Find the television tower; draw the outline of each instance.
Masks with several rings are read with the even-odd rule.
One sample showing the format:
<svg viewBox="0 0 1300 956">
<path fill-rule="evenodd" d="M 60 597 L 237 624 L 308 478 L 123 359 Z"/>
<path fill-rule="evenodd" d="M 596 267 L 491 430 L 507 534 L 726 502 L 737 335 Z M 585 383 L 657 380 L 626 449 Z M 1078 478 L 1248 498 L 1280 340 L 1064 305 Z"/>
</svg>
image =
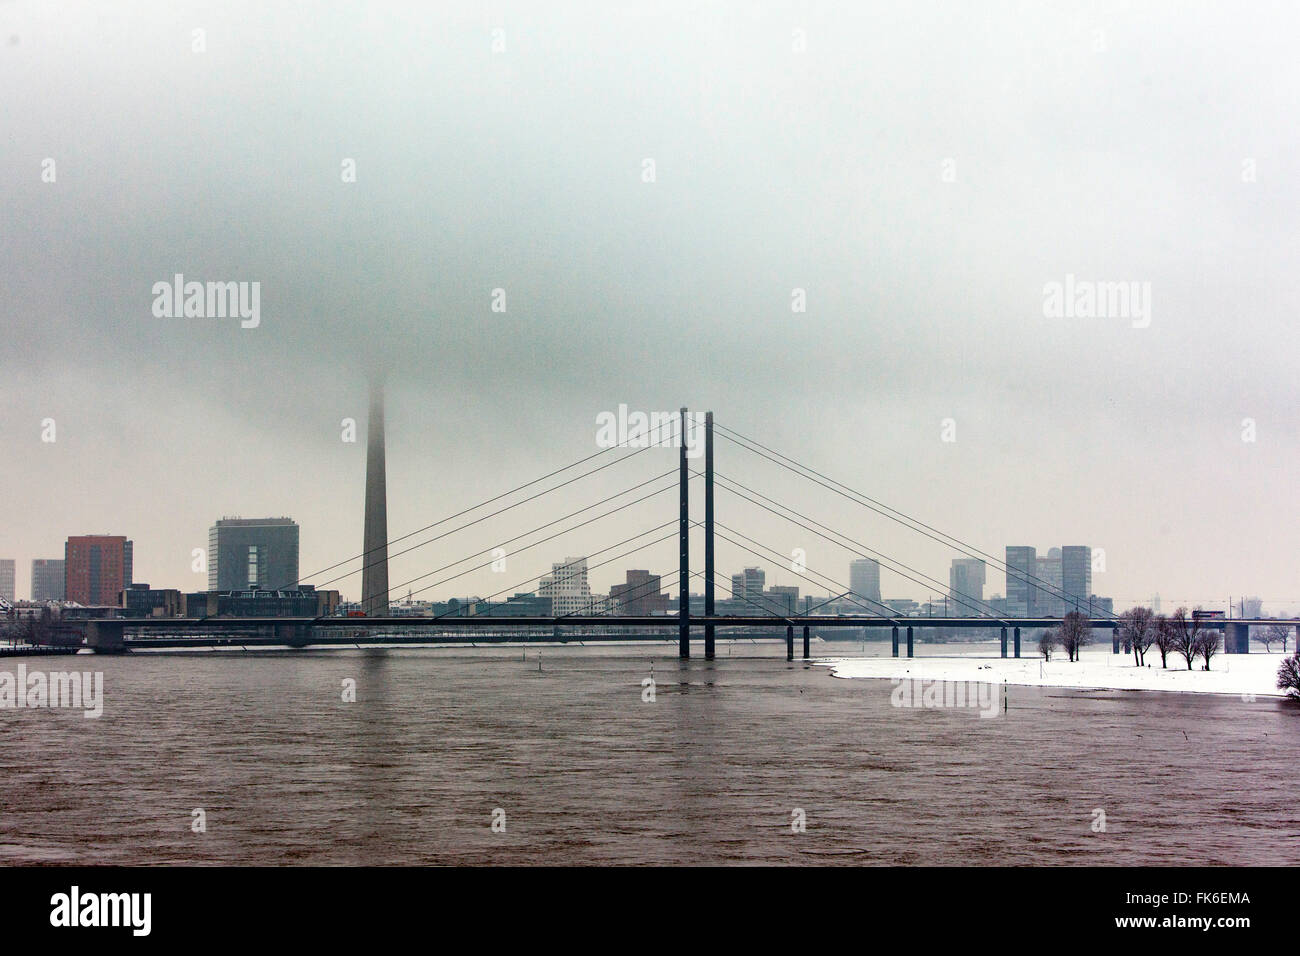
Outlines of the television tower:
<svg viewBox="0 0 1300 956">
<path fill-rule="evenodd" d="M 362 609 L 367 616 L 387 616 L 389 612 L 388 585 L 385 442 L 384 431 L 384 383 L 381 375 L 377 371 L 370 379 L 369 416 L 367 430 L 367 464 L 366 468 L 362 586 Z"/>
</svg>

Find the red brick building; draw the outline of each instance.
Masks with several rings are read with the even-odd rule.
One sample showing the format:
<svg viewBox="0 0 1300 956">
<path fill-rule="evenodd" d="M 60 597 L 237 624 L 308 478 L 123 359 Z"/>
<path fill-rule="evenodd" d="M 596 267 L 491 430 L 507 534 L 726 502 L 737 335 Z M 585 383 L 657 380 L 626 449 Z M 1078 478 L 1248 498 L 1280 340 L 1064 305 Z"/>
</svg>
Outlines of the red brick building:
<svg viewBox="0 0 1300 956">
<path fill-rule="evenodd" d="M 122 536 L 89 536 L 70 536 L 65 543 L 65 600 L 91 606 L 118 605 L 120 593 L 132 584 L 133 558 L 133 542 Z"/>
</svg>

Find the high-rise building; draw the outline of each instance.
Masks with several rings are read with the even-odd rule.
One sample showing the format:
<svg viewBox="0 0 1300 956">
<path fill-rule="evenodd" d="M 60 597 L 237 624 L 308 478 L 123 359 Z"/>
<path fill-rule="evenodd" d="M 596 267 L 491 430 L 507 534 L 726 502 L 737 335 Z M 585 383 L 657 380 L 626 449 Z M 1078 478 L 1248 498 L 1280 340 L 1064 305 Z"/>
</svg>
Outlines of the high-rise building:
<svg viewBox="0 0 1300 956">
<path fill-rule="evenodd" d="M 879 562 L 870 558 L 862 558 L 851 561 L 849 571 L 850 593 L 860 602 L 864 601 L 878 608 L 881 601 L 880 572 Z"/>
<path fill-rule="evenodd" d="M 1066 606 L 1066 610 L 1076 610 L 1089 615 L 1089 599 L 1092 594 L 1092 555 L 1090 546 L 1066 546 L 1061 549 L 1062 589 L 1065 593 L 1062 602 Z"/>
<path fill-rule="evenodd" d="M 563 563 L 553 563 L 551 574 L 543 577 L 539 583 L 538 596 L 550 600 L 553 616 L 558 617 L 573 614 L 583 614 L 598 613 L 588 581 L 587 557 L 566 557 Z"/>
<path fill-rule="evenodd" d="M 123 536 L 91 535 L 69 537 L 65 544 L 65 600 L 89 606 L 118 606 L 120 592 L 132 584 L 133 562 L 133 542 Z"/>
<path fill-rule="evenodd" d="M 299 583 L 299 527 L 289 517 L 256 519 L 222 518 L 209 529 L 208 564 L 208 589 L 212 591 L 273 590 L 293 587 Z"/>
<path fill-rule="evenodd" d="M 979 614 L 981 608 L 986 580 L 986 566 L 984 560 L 973 558 L 958 558 L 952 560 L 950 570 L 950 590 L 951 606 L 950 613 L 960 615 Z"/>
<path fill-rule="evenodd" d="M 64 601 L 65 597 L 65 562 L 61 559 L 33 559 L 32 564 L 32 602 Z"/>
<path fill-rule="evenodd" d="M 1005 550 L 1007 615 L 1013 617 L 1035 617 L 1037 590 L 1033 582 L 1036 575 L 1036 548 L 1027 546 L 1007 546 Z"/>
<path fill-rule="evenodd" d="M 0 598 L 12 603 L 15 599 L 15 559 L 0 559 Z"/>
<path fill-rule="evenodd" d="M 764 601 L 765 573 L 760 567 L 747 567 L 739 574 L 731 576 L 731 595 L 733 600 L 740 601 L 750 610 L 744 613 L 760 613 L 767 606 Z"/>
<path fill-rule="evenodd" d="M 1063 577 L 1062 552 L 1060 548 L 1051 548 L 1046 556 L 1035 557 L 1036 595 L 1035 616 L 1048 617 L 1063 617 L 1067 610 L 1073 609 L 1072 604 L 1069 608 L 1062 596 L 1063 586 Z"/>
</svg>

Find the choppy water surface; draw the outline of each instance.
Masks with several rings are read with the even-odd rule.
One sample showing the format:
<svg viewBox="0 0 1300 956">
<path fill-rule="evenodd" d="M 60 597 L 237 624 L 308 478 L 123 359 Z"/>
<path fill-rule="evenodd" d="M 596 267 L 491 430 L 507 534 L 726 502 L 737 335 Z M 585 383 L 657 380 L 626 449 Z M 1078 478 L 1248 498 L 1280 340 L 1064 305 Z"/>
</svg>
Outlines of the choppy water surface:
<svg viewBox="0 0 1300 956">
<path fill-rule="evenodd" d="M 1010 687 L 1006 714 L 983 720 L 975 710 L 900 709 L 890 705 L 890 681 L 833 679 L 826 668 L 786 663 L 781 645 L 736 644 L 713 662 L 678 662 L 670 645 L 540 648 L 503 648 L 156 654 L 45 660 L 40 668 L 103 670 L 106 713 L 96 721 L 72 711 L 0 710 L 0 863 L 442 864 L 775 863 L 932 864 L 1294 864 L 1300 861 L 1300 710 L 1276 700 Z M 642 702 L 642 682 L 653 669 L 657 699 Z M 207 833 L 191 832 L 193 809 L 206 811 Z M 806 813 L 806 833 L 791 832 L 795 808 Z M 861 652 L 861 646 L 821 645 L 824 654 Z M 357 702 L 342 702 L 342 684 L 355 679 Z M 495 808 L 505 810 L 505 833 L 490 829 Z M 1097 808 L 1105 811 L 1106 832 L 1093 832 Z"/>
</svg>

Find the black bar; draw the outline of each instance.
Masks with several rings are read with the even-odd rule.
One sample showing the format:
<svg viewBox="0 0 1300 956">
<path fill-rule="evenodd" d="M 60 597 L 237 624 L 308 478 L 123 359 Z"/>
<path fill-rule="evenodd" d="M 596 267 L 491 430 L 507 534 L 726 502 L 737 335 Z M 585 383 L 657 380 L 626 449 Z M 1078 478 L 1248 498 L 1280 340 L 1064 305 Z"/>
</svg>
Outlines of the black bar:
<svg viewBox="0 0 1300 956">
<path fill-rule="evenodd" d="M 907 656 L 910 660 L 914 655 L 914 637 L 913 626 L 909 625 L 906 631 Z"/>
<path fill-rule="evenodd" d="M 793 661 L 794 657 L 794 630 L 793 625 L 787 625 L 786 633 L 787 655 L 787 661 Z"/>
<path fill-rule="evenodd" d="M 68 939 L 142 941 L 177 950 L 199 937 L 224 948 L 246 947 L 251 928 L 272 948 L 371 948 L 428 931 L 428 908 L 394 905 L 381 922 L 307 918 L 322 898 L 359 899 L 379 888 L 395 900 L 417 871 L 402 867 L 294 866 L 287 881 L 283 869 L 264 866 L 160 866 L 156 868 L 31 866 L 0 866 L 0 896 L 5 902 L 5 937 L 14 953 L 68 951 Z M 1198 867 L 1010 866 L 1002 859 L 985 871 L 1010 898 L 1087 899 L 1090 904 L 1071 917 L 1070 936 L 1078 942 L 1110 945 L 1167 936 L 1182 944 L 1200 929 L 1159 930 L 1170 917 L 1248 918 L 1250 924 L 1208 933 L 1221 952 L 1242 944 L 1256 951 L 1293 927 L 1294 893 L 1274 867 Z M 590 848 L 575 849 L 563 862 L 583 862 L 547 873 L 547 880 L 568 898 L 591 899 L 612 891 L 621 897 L 670 895 L 680 877 L 675 865 L 681 858 L 709 865 L 750 863 L 728 871 L 742 892 L 796 894 L 809 880 L 793 867 L 756 868 L 766 860 L 756 854 L 731 860 L 720 845 L 701 843 L 696 857 L 683 848 L 666 861 L 647 853 L 638 862 L 648 866 L 600 866 Z M 970 892 L 969 871 L 959 867 L 896 866 L 886 874 L 897 893 L 889 915 L 896 925 L 926 925 L 927 939 L 950 948 L 968 943 L 972 927 L 987 919 L 987 899 Z M 468 923 L 500 919 L 497 900 L 509 892 L 512 918 L 524 925 L 545 925 L 555 912 L 535 891 L 536 877 L 526 866 L 465 866 L 455 874 L 462 894 L 457 906 Z M 131 926 L 74 929 L 54 924 L 55 896 L 68 896 L 75 885 L 81 893 L 150 893 L 148 936 L 134 937 Z M 1061 934 L 1061 915 L 1057 907 L 1026 907 L 998 938 L 1012 945 Z M 749 919 L 738 928 L 737 937 L 747 947 L 771 940 L 767 922 Z M 438 859 L 437 863 L 494 863 L 497 852 L 486 844 L 471 857 Z M 1132 917 L 1153 918 L 1153 929 L 1120 924 Z M 944 899 L 944 920 L 934 920 L 934 899 Z M 194 900 L 221 900 L 224 906 L 194 906 Z M 1197 900 L 1209 887 L 1215 903 Z"/>
<path fill-rule="evenodd" d="M 689 521 L 687 435 L 687 410 L 684 406 L 680 411 L 679 485 L 680 501 L 679 539 L 679 657 L 686 660 L 690 655 L 689 639 L 690 635 L 689 588 L 690 581 L 689 564 Z"/>
<path fill-rule="evenodd" d="M 1008 649 L 1008 632 L 1006 627 L 1001 628 L 1000 645 L 1000 655 L 1003 659 L 1007 657 Z"/>
<path fill-rule="evenodd" d="M 895 658 L 899 657 L 899 651 L 900 647 L 899 638 L 899 627 L 896 625 L 892 627 L 892 656 Z"/>
<path fill-rule="evenodd" d="M 715 611 L 714 521 L 714 475 L 713 452 L 713 412 L 706 412 L 705 421 L 705 575 L 704 607 L 706 615 L 711 616 Z M 705 660 L 715 659 L 715 625 L 708 623 L 705 627 Z"/>
<path fill-rule="evenodd" d="M 807 625 L 803 625 L 803 659 L 806 660 L 810 659 L 810 627 Z"/>
<path fill-rule="evenodd" d="M 1021 628 L 1017 626 L 1014 629 L 1014 654 L 1015 658 L 1020 658 L 1021 654 Z"/>
</svg>

